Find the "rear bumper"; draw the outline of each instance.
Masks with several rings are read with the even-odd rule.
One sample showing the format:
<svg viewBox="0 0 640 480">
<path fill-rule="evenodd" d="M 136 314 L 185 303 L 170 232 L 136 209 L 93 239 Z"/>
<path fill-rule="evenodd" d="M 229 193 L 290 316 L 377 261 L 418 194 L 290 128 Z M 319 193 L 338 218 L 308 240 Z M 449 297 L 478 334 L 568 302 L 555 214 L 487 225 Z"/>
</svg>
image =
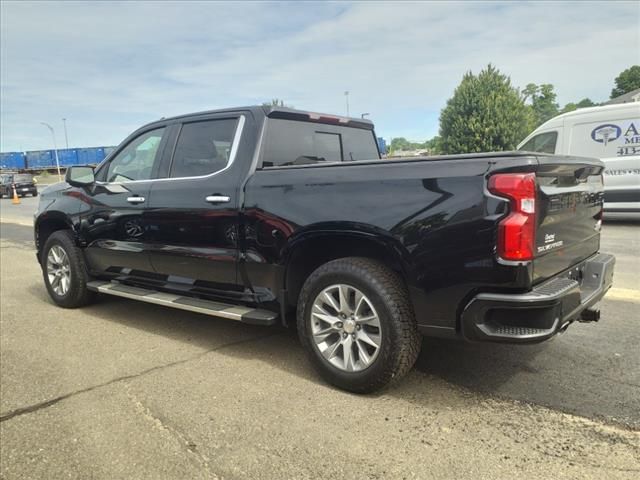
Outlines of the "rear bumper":
<svg viewBox="0 0 640 480">
<path fill-rule="evenodd" d="M 19 195 L 29 194 L 33 194 L 37 193 L 37 187 L 34 185 L 29 186 L 25 185 L 23 186 L 16 186 L 16 193 Z M 13 190 L 11 190 L 12 194 Z"/>
<path fill-rule="evenodd" d="M 461 316 L 461 326 L 464 337 L 470 340 L 516 343 L 533 343 L 546 340 L 565 328 L 572 322 L 581 318 L 588 320 L 598 319 L 596 314 L 589 309 L 602 298 L 611 286 L 616 258 L 608 254 L 596 254 L 568 271 L 537 286 L 530 292 L 522 294 L 499 294 L 485 293 L 479 294 L 468 303 Z"/>
</svg>

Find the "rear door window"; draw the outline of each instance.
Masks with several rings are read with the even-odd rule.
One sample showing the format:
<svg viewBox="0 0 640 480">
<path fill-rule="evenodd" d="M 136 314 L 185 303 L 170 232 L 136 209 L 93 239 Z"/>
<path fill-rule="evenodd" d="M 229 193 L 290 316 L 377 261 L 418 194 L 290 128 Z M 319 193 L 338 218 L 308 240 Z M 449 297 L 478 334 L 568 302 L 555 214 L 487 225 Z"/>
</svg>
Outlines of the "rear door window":
<svg viewBox="0 0 640 480">
<path fill-rule="evenodd" d="M 544 132 L 533 137 L 518 150 L 524 151 L 542 153 L 555 153 L 558 134 L 555 130 L 551 132 Z"/>
<path fill-rule="evenodd" d="M 229 119 L 220 119 L 189 123 L 183 125 L 178 138 L 172 163 L 170 177 L 189 177 L 210 175 L 223 169 L 229 164 L 231 149 L 238 121 L 237 117 Z"/>
</svg>

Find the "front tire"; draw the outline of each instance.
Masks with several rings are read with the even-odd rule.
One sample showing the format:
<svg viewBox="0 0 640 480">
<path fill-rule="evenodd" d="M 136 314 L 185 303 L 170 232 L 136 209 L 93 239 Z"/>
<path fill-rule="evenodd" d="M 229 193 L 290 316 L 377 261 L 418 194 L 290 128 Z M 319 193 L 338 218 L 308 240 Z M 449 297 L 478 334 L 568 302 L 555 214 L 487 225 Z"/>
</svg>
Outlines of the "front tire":
<svg viewBox="0 0 640 480">
<path fill-rule="evenodd" d="M 81 250 L 77 246 L 70 230 L 59 230 L 50 235 L 43 248 L 41 262 L 45 285 L 50 296 L 57 305 L 66 308 L 76 308 L 90 303 L 95 298 L 95 293 L 88 290 L 87 285 L 89 277 Z"/>
<path fill-rule="evenodd" d="M 297 312 L 297 322 L 300 339 L 313 365 L 326 381 L 342 389 L 358 393 L 366 393 L 380 389 L 405 375 L 413 366 L 419 353 L 421 340 L 416 324 L 407 291 L 401 278 L 394 272 L 379 262 L 367 258 L 349 257 L 326 263 L 313 272 L 305 282 L 300 294 Z"/>
</svg>

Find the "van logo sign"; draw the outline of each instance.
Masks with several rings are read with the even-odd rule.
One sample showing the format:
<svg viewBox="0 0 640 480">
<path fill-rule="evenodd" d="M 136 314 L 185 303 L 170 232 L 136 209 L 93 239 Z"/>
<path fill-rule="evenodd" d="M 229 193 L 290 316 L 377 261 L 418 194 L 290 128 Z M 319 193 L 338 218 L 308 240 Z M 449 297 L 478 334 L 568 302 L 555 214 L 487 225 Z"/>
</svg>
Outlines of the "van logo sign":
<svg viewBox="0 0 640 480">
<path fill-rule="evenodd" d="M 604 124 L 592 129 L 591 136 L 593 140 L 599 143 L 603 143 L 606 147 L 608 143 L 614 141 L 621 136 L 622 130 L 619 126 L 612 124 Z"/>
</svg>

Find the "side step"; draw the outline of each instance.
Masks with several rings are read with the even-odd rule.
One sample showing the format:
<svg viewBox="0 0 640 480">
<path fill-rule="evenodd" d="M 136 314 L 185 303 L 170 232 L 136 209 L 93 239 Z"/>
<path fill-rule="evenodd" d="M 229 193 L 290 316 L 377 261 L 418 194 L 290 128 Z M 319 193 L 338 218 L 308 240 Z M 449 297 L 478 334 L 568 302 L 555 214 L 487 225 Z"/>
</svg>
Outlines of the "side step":
<svg viewBox="0 0 640 480">
<path fill-rule="evenodd" d="M 97 281 L 87 282 L 87 288 L 92 291 L 165 306 L 169 307 L 238 321 L 249 324 L 267 326 L 276 324 L 279 314 L 266 310 L 228 304 L 156 291 L 113 282 L 103 281 Z"/>
</svg>

